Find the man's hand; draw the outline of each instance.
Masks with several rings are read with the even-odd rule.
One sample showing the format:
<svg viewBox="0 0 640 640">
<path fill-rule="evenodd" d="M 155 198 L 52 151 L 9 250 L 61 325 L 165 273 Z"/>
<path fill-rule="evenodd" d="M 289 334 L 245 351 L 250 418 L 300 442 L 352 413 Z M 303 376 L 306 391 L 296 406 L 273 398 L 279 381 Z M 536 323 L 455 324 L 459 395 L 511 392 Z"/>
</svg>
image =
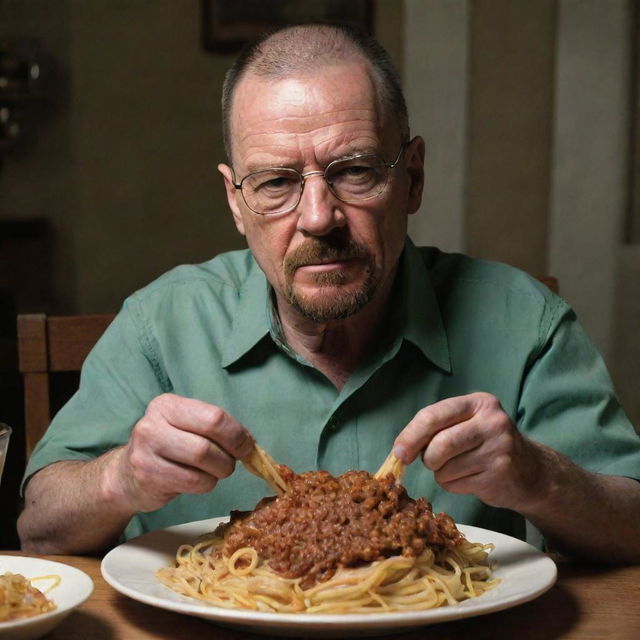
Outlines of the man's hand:
<svg viewBox="0 0 640 640">
<path fill-rule="evenodd" d="M 17 522 L 23 549 L 32 553 L 76 554 L 100 551 L 114 544 L 133 515 L 138 512 L 158 509 L 180 494 L 207 492 L 215 486 L 218 480 L 231 474 L 237 459 L 250 453 L 253 443 L 250 433 L 230 415 L 218 407 L 196 400 L 167 394 L 159 396 L 149 403 L 146 413 L 134 427 L 128 443 L 89 461 L 67 460 L 54 463 L 38 471 L 28 482 L 25 492 L 25 508 Z"/>
<path fill-rule="evenodd" d="M 234 470 L 236 460 L 248 454 L 253 446 L 253 440 L 249 432 L 234 418 L 220 408 L 198 400 L 166 394 L 157 397 L 150 403 L 145 414 L 133 428 L 129 442 L 112 455 L 103 472 L 103 490 L 108 501 L 133 513 L 158 509 L 182 493 L 205 493 L 214 488 L 219 479 L 229 476 Z"/>
<path fill-rule="evenodd" d="M 473 494 L 485 503 L 522 512 L 528 510 L 545 491 L 545 462 L 550 453 L 548 449 L 522 436 L 494 396 L 486 393 L 475 393 L 446 399 L 420 410 L 394 442 L 394 452 L 405 464 L 413 461 L 421 451 L 424 465 L 433 471 L 436 481 L 450 493 Z"/>
<path fill-rule="evenodd" d="M 543 533 L 549 546 L 572 556 L 581 556 L 609 562 L 640 562 L 637 524 L 640 520 L 640 483 L 630 478 L 598 474 L 584 470 L 555 450 L 524 437 L 505 413 L 495 397 L 486 393 L 475 393 L 465 396 L 449 398 L 422 409 L 397 437 L 394 446 L 394 454 L 407 465 L 421 453 L 425 466 L 433 471 L 437 482 L 449 492 L 472 494 L 487 504 L 519 512 Z"/>
</svg>

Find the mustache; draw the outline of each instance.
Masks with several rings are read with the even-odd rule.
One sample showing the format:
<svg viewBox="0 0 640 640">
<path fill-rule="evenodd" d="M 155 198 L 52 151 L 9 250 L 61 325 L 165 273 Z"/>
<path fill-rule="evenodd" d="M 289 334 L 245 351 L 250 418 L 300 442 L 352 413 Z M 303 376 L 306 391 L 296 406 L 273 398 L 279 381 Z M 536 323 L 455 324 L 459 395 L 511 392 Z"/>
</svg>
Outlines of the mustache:
<svg viewBox="0 0 640 640">
<path fill-rule="evenodd" d="M 369 253 L 366 248 L 355 241 L 338 236 L 327 236 L 323 237 L 311 237 L 289 254 L 284 261 L 284 270 L 287 275 L 292 275 L 297 268 L 310 264 L 315 264 L 322 261 L 327 262 L 354 259 L 368 259 Z"/>
</svg>

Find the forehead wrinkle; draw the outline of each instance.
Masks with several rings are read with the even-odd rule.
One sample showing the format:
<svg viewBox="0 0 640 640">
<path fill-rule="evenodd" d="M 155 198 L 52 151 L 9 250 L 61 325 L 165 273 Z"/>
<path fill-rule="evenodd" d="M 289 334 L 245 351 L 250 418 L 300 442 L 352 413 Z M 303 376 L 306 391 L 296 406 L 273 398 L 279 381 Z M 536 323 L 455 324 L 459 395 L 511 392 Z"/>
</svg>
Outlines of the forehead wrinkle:
<svg viewBox="0 0 640 640">
<path fill-rule="evenodd" d="M 378 150 L 385 126 L 383 109 L 376 98 L 374 85 L 367 75 L 358 74 L 355 84 L 362 85 L 359 91 L 355 91 L 354 82 L 345 86 L 343 69 L 338 75 L 332 72 L 322 75 L 323 86 L 314 86 L 316 77 L 309 76 L 286 78 L 274 84 L 254 77 L 250 83 L 245 79 L 240 83 L 232 113 L 232 131 L 237 135 L 232 142 L 233 156 L 250 170 L 280 165 L 293 166 L 300 169 L 315 163 L 325 165 L 333 159 L 356 153 Z"/>
<path fill-rule="evenodd" d="M 326 123 L 333 123 L 353 119 L 360 119 L 378 122 L 381 116 L 379 106 L 373 96 L 368 96 L 367 88 L 363 88 L 363 93 L 357 99 L 358 104 L 354 104 L 352 96 L 345 96 L 341 87 L 335 86 L 332 90 L 325 87 L 321 90 L 295 80 L 283 80 L 274 88 L 259 82 L 254 86 L 243 84 L 244 91 L 240 91 L 236 98 L 232 115 L 233 129 L 245 122 L 244 113 L 248 108 L 252 118 L 257 119 L 260 126 L 273 122 L 280 126 L 286 123 L 295 132 L 305 132 L 308 128 L 307 120 L 318 122 L 322 126 Z M 309 110 L 309 105 L 313 105 L 313 110 Z"/>
<path fill-rule="evenodd" d="M 369 121 L 360 128 L 351 127 L 348 131 L 337 130 L 332 126 L 312 130 L 304 133 L 261 132 L 244 136 L 242 140 L 245 152 L 237 154 L 247 172 L 273 166 L 294 166 L 302 168 L 312 164 L 323 166 L 336 159 L 359 153 L 376 152 L 380 150 L 381 136 L 380 131 L 371 127 Z"/>
<path fill-rule="evenodd" d="M 375 109 L 336 109 L 320 113 L 303 114 L 290 116 L 276 116 L 264 119 L 254 125 L 252 129 L 245 130 L 238 138 L 242 143 L 254 135 L 303 135 L 312 133 L 316 130 L 340 125 L 347 126 L 362 122 L 365 126 L 374 123 L 380 128 L 380 119 Z"/>
</svg>

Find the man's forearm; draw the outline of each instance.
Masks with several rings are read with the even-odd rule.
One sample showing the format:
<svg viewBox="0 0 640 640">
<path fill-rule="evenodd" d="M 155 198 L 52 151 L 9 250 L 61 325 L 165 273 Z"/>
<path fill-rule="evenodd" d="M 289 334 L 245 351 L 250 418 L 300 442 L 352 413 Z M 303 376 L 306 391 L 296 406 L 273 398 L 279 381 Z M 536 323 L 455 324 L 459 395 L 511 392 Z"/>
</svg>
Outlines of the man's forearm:
<svg viewBox="0 0 640 640">
<path fill-rule="evenodd" d="M 90 553 L 103 550 L 117 541 L 118 537 L 134 514 L 125 506 L 115 501 L 105 482 L 107 466 L 115 464 L 121 449 L 116 449 L 90 462 L 68 461 L 55 463 L 39 471 L 28 483 L 25 493 L 25 508 L 18 521 L 18 528 L 23 550 L 33 553 L 59 553 L 63 554 Z"/>
<path fill-rule="evenodd" d="M 550 481 L 542 498 L 523 513 L 544 535 L 552 549 L 568 556 L 587 557 L 596 561 L 613 562 L 640 562 L 640 482 L 629 478 L 596 474 L 583 470 L 555 451 L 548 450 L 546 457 Z"/>
</svg>

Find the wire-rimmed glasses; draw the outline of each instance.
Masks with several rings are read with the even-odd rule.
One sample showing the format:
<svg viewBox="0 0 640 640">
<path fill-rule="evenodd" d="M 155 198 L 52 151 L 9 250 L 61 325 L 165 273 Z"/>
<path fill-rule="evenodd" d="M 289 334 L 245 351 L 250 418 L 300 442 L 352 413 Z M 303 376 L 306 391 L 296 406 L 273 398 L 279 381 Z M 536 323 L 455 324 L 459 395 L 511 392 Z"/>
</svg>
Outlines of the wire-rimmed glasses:
<svg viewBox="0 0 640 640">
<path fill-rule="evenodd" d="M 302 173 L 292 168 L 276 167 L 259 170 L 248 174 L 238 183 L 233 183 L 235 188 L 241 190 L 242 196 L 248 208 L 256 214 L 268 216 L 288 213 L 296 208 L 301 199 L 306 179 L 312 176 L 322 176 L 333 195 L 344 203 L 357 203 L 378 197 L 383 193 L 388 183 L 390 171 L 396 167 L 408 142 L 403 142 L 395 160 L 389 163 L 376 154 L 360 154 L 333 161 L 325 169 Z"/>
</svg>

